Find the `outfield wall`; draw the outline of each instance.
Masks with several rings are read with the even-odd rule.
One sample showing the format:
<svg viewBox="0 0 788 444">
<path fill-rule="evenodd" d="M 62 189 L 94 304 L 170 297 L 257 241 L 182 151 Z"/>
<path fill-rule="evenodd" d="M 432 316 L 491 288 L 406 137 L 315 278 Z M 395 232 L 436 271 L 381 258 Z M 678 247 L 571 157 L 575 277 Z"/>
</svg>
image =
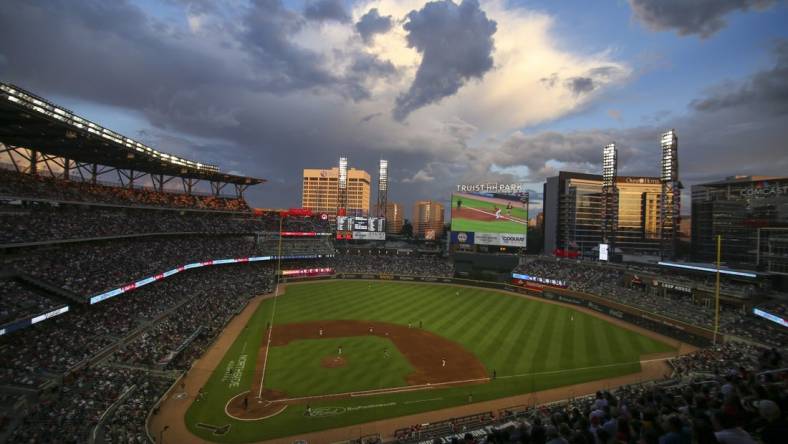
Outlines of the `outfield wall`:
<svg viewBox="0 0 788 444">
<path fill-rule="evenodd" d="M 330 276 L 323 276 L 315 278 L 282 279 L 282 283 L 313 280 L 350 279 L 399 281 L 408 282 L 437 283 L 451 284 L 496 289 L 587 308 L 611 317 L 619 319 L 631 324 L 639 326 L 687 343 L 698 346 L 707 346 L 713 342 L 714 336 L 713 331 L 654 313 L 649 312 L 633 306 L 623 304 L 590 294 L 560 288 L 546 287 L 537 290 L 501 283 L 442 277 L 416 276 L 385 274 L 367 274 L 340 273 Z M 722 341 L 722 335 L 718 334 L 717 340 Z"/>
</svg>

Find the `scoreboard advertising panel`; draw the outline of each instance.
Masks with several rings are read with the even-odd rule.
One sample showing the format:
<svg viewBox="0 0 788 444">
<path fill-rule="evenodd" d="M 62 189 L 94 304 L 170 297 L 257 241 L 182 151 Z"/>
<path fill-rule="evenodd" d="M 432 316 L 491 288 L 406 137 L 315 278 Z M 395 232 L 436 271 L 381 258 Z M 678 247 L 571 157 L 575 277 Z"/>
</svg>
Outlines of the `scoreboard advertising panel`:
<svg viewBox="0 0 788 444">
<path fill-rule="evenodd" d="M 488 245 L 512 247 L 525 247 L 528 221 L 526 198 L 516 194 L 510 194 L 479 192 L 457 192 L 452 194 L 451 209 L 451 242 L 456 244 L 477 245 Z"/>
</svg>

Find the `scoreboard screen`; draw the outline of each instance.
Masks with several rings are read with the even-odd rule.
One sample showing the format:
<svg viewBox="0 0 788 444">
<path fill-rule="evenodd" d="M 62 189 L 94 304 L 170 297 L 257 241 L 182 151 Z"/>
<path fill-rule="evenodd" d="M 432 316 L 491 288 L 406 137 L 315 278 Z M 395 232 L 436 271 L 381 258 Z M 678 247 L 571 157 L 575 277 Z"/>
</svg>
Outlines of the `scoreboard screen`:
<svg viewBox="0 0 788 444">
<path fill-rule="evenodd" d="M 385 218 L 379 217 L 337 216 L 337 226 L 336 231 L 338 240 L 348 240 L 352 239 L 363 240 L 385 240 Z"/>
</svg>

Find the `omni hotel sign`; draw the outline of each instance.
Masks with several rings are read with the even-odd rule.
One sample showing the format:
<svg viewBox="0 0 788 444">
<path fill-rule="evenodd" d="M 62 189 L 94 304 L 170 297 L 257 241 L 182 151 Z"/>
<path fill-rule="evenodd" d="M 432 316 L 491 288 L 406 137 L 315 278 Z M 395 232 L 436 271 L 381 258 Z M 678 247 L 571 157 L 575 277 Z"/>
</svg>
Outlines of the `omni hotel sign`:
<svg viewBox="0 0 788 444">
<path fill-rule="evenodd" d="M 479 184 L 459 184 L 455 187 L 457 192 L 473 192 L 480 193 L 478 192 L 500 193 L 507 194 L 524 193 L 526 190 L 522 184 L 516 183 L 507 184 L 503 183 L 481 183 Z"/>
</svg>

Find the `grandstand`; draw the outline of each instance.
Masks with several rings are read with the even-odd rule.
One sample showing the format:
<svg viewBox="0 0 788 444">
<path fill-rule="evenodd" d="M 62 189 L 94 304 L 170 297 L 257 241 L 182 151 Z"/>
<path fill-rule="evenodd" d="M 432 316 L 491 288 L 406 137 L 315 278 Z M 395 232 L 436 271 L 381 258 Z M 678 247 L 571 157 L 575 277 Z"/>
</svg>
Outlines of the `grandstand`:
<svg viewBox="0 0 788 444">
<path fill-rule="evenodd" d="M 203 406 L 203 388 L 213 369 L 194 363 L 234 348 L 231 341 L 219 342 L 233 332 L 232 341 L 242 333 L 264 337 L 283 284 L 306 280 L 351 283 L 364 298 L 357 307 L 338 307 L 363 317 L 373 297 L 398 298 L 391 288 L 423 288 L 425 298 L 441 292 L 459 299 L 453 307 L 436 298 L 429 309 L 436 313 L 462 308 L 463 315 L 478 308 L 464 291 L 506 301 L 490 315 L 479 341 L 493 341 L 487 334 L 504 338 L 512 324 L 517 330 L 539 324 L 548 329 L 567 321 L 571 331 L 575 316 L 588 316 L 588 325 L 607 326 L 608 321 L 680 345 L 668 355 L 633 363 L 656 370 L 518 394 L 518 402 L 493 396 L 480 401 L 464 393 L 451 409 L 385 416 L 393 425 L 373 431 L 362 431 L 362 420 L 346 419 L 344 435 L 356 441 L 606 444 L 610 442 L 782 442 L 788 423 L 788 392 L 783 358 L 788 341 L 785 301 L 775 297 L 766 280 L 747 276 L 724 276 L 720 330 L 715 332 L 708 274 L 660 266 L 601 264 L 530 256 L 512 269 L 510 282 L 468 280 L 467 261 L 456 262 L 431 245 L 401 241 L 334 245 L 330 221 L 307 210 L 253 211 L 243 198 L 248 187 L 266 182 L 255 178 L 221 173 L 218 167 L 166 154 L 87 120 L 13 85 L 0 84 L 0 135 L 4 168 L 0 169 L 0 442 L 91 442 L 92 443 L 160 441 L 163 431 L 172 430 L 173 439 L 194 440 L 199 432 L 220 441 L 229 428 L 188 429 L 183 410 L 175 423 L 172 403 Z M 560 350 L 568 342 L 588 343 L 580 352 L 593 358 L 605 353 L 602 344 L 635 346 L 650 342 L 634 334 L 620 343 L 610 336 L 596 337 L 597 344 L 574 331 L 564 341 L 534 343 L 541 337 L 509 348 L 530 350 L 542 366 L 552 356 L 556 362 L 571 361 L 574 349 Z M 550 318 L 531 318 L 530 325 L 507 309 L 512 300 L 550 308 Z M 449 317 L 441 321 L 460 336 L 479 326 L 479 319 Z M 289 411 L 332 412 L 334 407 L 324 403 L 347 401 L 329 393 L 327 402 L 292 406 Z M 414 401 L 405 391 L 388 395 L 404 405 L 423 405 L 440 397 L 422 396 Z M 337 309 L 318 302 L 303 313 L 310 320 Z M 312 427 L 314 442 L 323 442 L 329 420 Z M 467 387 L 480 387 L 498 378 L 495 370 Z M 413 304 L 394 308 L 396 315 L 426 309 Z M 223 408 L 231 402 L 212 393 L 207 399 Z M 252 363 L 238 379 L 259 377 Z M 295 422 L 316 419 L 296 412 Z M 465 390 L 465 386 L 449 380 L 450 389 Z M 573 313 L 570 321 L 558 319 L 559 313 Z M 281 436 L 295 435 L 303 430 L 291 429 Z M 413 332 L 420 319 L 405 330 Z"/>
</svg>

